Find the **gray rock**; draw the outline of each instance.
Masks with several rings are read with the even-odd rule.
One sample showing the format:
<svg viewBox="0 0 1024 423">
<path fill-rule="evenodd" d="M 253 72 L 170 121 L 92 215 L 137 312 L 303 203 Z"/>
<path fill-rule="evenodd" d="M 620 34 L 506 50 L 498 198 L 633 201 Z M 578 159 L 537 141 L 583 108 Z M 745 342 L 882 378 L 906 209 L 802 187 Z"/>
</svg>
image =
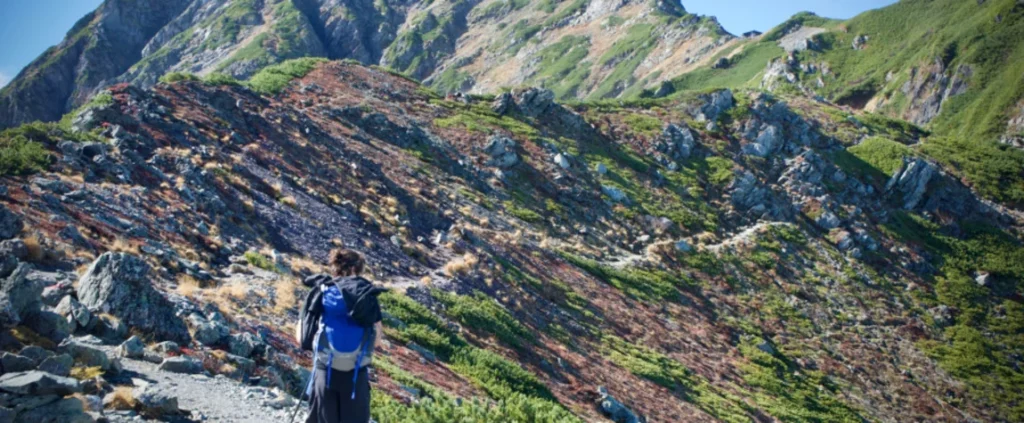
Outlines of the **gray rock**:
<svg viewBox="0 0 1024 423">
<path fill-rule="evenodd" d="M 38 334 L 55 342 L 61 342 L 71 334 L 72 329 L 65 318 L 53 312 L 40 310 L 27 315 L 24 319 L 23 325 L 33 330 Z"/>
<path fill-rule="evenodd" d="M 613 202 L 620 203 L 628 203 L 629 201 L 628 195 L 620 189 L 616 187 L 609 185 L 603 185 L 601 189 L 603 194 L 607 195 Z"/>
<path fill-rule="evenodd" d="M 6 240 L 15 237 L 23 230 L 24 224 L 21 217 L 8 209 L 5 205 L 0 204 L 0 240 Z"/>
<path fill-rule="evenodd" d="M 65 296 L 71 295 L 74 291 L 72 283 L 68 281 L 63 281 L 46 287 L 43 289 L 42 296 L 42 303 L 47 306 L 56 307 Z"/>
<path fill-rule="evenodd" d="M 515 150 L 517 145 L 515 141 L 505 136 L 499 135 L 493 135 L 484 148 L 484 152 L 490 156 L 487 162 L 488 165 L 498 167 L 504 169 L 509 168 L 518 163 L 519 159 Z"/>
<path fill-rule="evenodd" d="M 264 348 L 264 344 L 260 338 L 254 334 L 247 332 L 230 335 L 228 343 L 230 352 L 235 355 L 243 357 L 251 357 L 255 353 L 259 352 Z"/>
<path fill-rule="evenodd" d="M 437 361 L 437 357 L 434 353 L 419 345 L 414 342 L 407 344 L 407 346 L 409 349 L 416 352 L 420 354 L 422 358 L 428 362 L 432 363 Z"/>
<path fill-rule="evenodd" d="M 689 252 L 693 249 L 691 245 L 685 240 L 679 240 L 674 243 L 674 246 L 678 252 Z"/>
<path fill-rule="evenodd" d="M 600 396 L 599 402 L 600 410 L 611 420 L 616 423 L 640 423 L 642 420 L 635 413 L 613 397 L 604 386 L 602 386 L 597 388 Z"/>
<path fill-rule="evenodd" d="M 496 97 L 492 104 L 491 109 L 496 113 L 500 115 L 506 114 L 511 108 L 514 104 L 514 99 L 510 93 L 502 93 Z"/>
<path fill-rule="evenodd" d="M 41 304 L 40 299 L 42 291 L 42 286 L 27 277 L 32 270 L 32 266 L 26 263 L 19 263 L 11 273 L 6 278 L 0 279 L 0 308 L 4 309 L 0 321 L 6 327 L 12 327 L 21 322 L 23 318 L 40 310 Z"/>
<path fill-rule="evenodd" d="M 165 341 L 158 343 L 152 347 L 154 351 L 158 353 L 165 354 L 173 353 L 175 354 L 180 352 L 180 348 L 178 344 L 172 341 Z"/>
<path fill-rule="evenodd" d="M 571 165 L 568 159 L 563 154 L 559 153 L 554 156 L 553 162 L 559 166 L 563 169 L 570 169 Z"/>
<path fill-rule="evenodd" d="M 25 260 L 28 255 L 28 250 L 26 245 L 22 239 L 11 239 L 0 242 L 0 256 L 10 256 L 18 260 Z"/>
<path fill-rule="evenodd" d="M 696 143 L 696 140 L 691 130 L 687 127 L 674 124 L 665 125 L 658 147 L 659 150 L 675 160 L 683 160 L 689 158 Z"/>
<path fill-rule="evenodd" d="M 74 327 L 80 327 L 84 328 L 88 326 L 92 318 L 91 312 L 76 299 L 69 295 L 64 297 L 56 307 L 54 311 L 59 314 L 65 317 L 70 324 Z"/>
<path fill-rule="evenodd" d="M 512 94 L 516 105 L 522 114 L 531 117 L 536 117 L 541 115 L 554 105 L 553 101 L 555 96 L 551 90 L 532 87 L 519 91 L 514 91 Z"/>
<path fill-rule="evenodd" d="M 928 184 L 937 172 L 935 165 L 919 158 L 904 158 L 901 168 L 894 173 L 885 188 L 886 192 L 890 195 L 896 193 L 902 194 L 903 207 L 907 210 L 913 209 L 920 204 L 927 192 Z"/>
<path fill-rule="evenodd" d="M 184 323 L 175 313 L 173 305 L 159 292 L 153 288 L 149 279 L 150 267 L 140 258 L 130 254 L 107 252 L 95 260 L 79 281 L 78 294 L 80 302 L 94 312 L 109 313 L 136 328 L 160 338 L 186 343 L 190 338 Z"/>
<path fill-rule="evenodd" d="M 198 313 L 193 313 L 188 316 L 189 323 L 193 331 L 192 335 L 196 342 L 207 346 L 218 345 L 228 337 L 230 333 L 230 329 L 218 319 L 207 319 Z"/>
<path fill-rule="evenodd" d="M 772 153 L 782 146 L 783 142 L 781 131 L 776 125 L 770 125 L 759 133 L 753 143 L 744 144 L 741 151 L 745 154 L 761 157 L 767 157 Z"/>
<path fill-rule="evenodd" d="M 4 373 L 24 372 L 25 371 L 34 370 L 36 366 L 36 362 L 30 358 L 20 355 L 3 352 L 0 356 L 0 369 Z"/>
<path fill-rule="evenodd" d="M 976 283 L 980 286 L 984 287 L 989 285 L 990 275 L 988 272 L 980 272 L 976 275 L 975 279 Z"/>
<path fill-rule="evenodd" d="M 838 227 L 841 223 L 840 219 L 832 211 L 826 210 L 815 220 L 816 224 L 825 230 L 829 230 Z"/>
<path fill-rule="evenodd" d="M 734 106 L 734 98 L 730 89 L 723 89 L 712 93 L 700 96 L 700 99 L 704 101 L 704 104 L 701 108 L 701 112 L 709 121 L 715 121 L 720 114 Z"/>
<path fill-rule="evenodd" d="M 18 355 L 26 357 L 33 360 L 33 362 L 37 365 L 41 363 L 46 359 L 54 356 L 54 353 L 41 347 L 37 346 L 26 346 L 19 351 Z"/>
<path fill-rule="evenodd" d="M 73 397 L 68 397 L 47 405 L 46 407 L 40 407 L 20 413 L 14 422 L 35 423 L 94 423 L 94 418 L 84 411 L 85 404 L 79 398 Z"/>
<path fill-rule="evenodd" d="M 136 359 L 144 357 L 145 352 L 145 346 L 140 338 L 136 336 L 132 336 L 118 347 L 117 351 L 118 357 L 123 357 Z"/>
<path fill-rule="evenodd" d="M 41 371 L 36 370 L 27 372 L 9 373 L 0 376 L 0 391 L 21 395 L 31 395 L 35 396 L 52 395 L 57 395 L 62 396 L 74 394 L 82 391 L 79 381 L 71 378 L 58 376 Z"/>
<path fill-rule="evenodd" d="M 38 370 L 60 376 L 68 376 L 74 364 L 74 360 L 72 356 L 68 354 L 60 354 L 45 359 L 38 365 Z"/>
<path fill-rule="evenodd" d="M 601 163 L 597 163 L 596 167 L 595 165 L 595 170 L 599 175 L 603 175 L 607 174 L 608 170 L 607 166 L 604 165 L 606 164 Z"/>
<path fill-rule="evenodd" d="M 13 423 L 16 416 L 15 410 L 5 407 L 0 407 L 0 423 Z"/>
<path fill-rule="evenodd" d="M 60 350 L 72 356 L 77 364 L 87 367 L 99 367 L 105 371 L 111 368 L 111 360 L 103 350 L 91 345 L 86 340 L 71 338 L 67 338 L 60 346 Z"/>
<path fill-rule="evenodd" d="M 196 359 L 186 356 L 177 356 L 164 359 L 158 368 L 161 370 L 174 373 L 195 374 L 202 372 L 202 364 Z"/>
<path fill-rule="evenodd" d="M 135 389 L 133 393 L 141 413 L 147 417 L 154 418 L 160 418 L 174 415 L 180 412 L 177 399 L 153 385 Z"/>
</svg>

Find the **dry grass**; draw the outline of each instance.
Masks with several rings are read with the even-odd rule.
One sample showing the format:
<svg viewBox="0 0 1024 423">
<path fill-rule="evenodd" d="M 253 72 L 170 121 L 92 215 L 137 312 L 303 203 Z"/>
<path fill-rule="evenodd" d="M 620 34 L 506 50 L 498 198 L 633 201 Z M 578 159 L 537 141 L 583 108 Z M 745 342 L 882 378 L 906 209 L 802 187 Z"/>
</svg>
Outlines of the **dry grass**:
<svg viewBox="0 0 1024 423">
<path fill-rule="evenodd" d="M 282 279 L 275 284 L 275 292 L 274 313 L 283 314 L 297 306 L 296 284 L 294 280 L 289 278 Z"/>
<path fill-rule="evenodd" d="M 45 249 L 38 234 L 32 234 L 22 239 L 25 245 L 28 253 L 27 258 L 28 262 L 39 263 L 45 258 Z"/>
<path fill-rule="evenodd" d="M 462 256 L 451 261 L 444 266 L 444 271 L 447 276 L 452 277 L 467 274 L 473 271 L 479 262 L 479 258 L 475 255 L 468 252 Z"/>
<path fill-rule="evenodd" d="M 130 410 L 135 408 L 137 403 L 136 399 L 134 397 L 132 387 L 126 386 L 117 386 L 109 395 L 111 401 L 107 401 L 105 405 L 109 408 L 117 410 Z"/>
<path fill-rule="evenodd" d="M 311 258 L 302 256 L 290 256 L 289 265 L 293 272 L 298 273 L 303 269 L 307 269 L 315 273 L 322 273 L 326 269 L 325 266 L 314 261 Z"/>
<path fill-rule="evenodd" d="M 223 300 L 241 300 L 250 294 L 250 287 L 240 282 L 234 282 L 229 284 L 223 285 L 216 289 L 216 297 Z"/>
<path fill-rule="evenodd" d="M 85 381 L 92 380 L 102 375 L 104 372 L 100 366 L 95 366 L 91 367 L 75 367 L 71 369 L 70 373 L 70 377 L 77 379 L 81 381 Z"/>
<path fill-rule="evenodd" d="M 202 287 L 199 281 L 191 276 L 183 273 L 178 275 L 176 292 L 185 297 L 193 297 L 198 292 L 202 291 Z"/>
<path fill-rule="evenodd" d="M 53 350 L 58 346 L 53 341 L 41 336 L 34 331 L 24 326 L 16 326 L 10 330 L 11 335 L 22 344 L 39 346 L 45 349 Z"/>
<path fill-rule="evenodd" d="M 124 238 L 118 237 L 108 246 L 108 251 L 115 252 L 120 252 L 132 254 L 136 254 L 136 255 L 140 253 L 139 247 L 135 245 L 129 240 Z"/>
<path fill-rule="evenodd" d="M 296 208 L 297 206 L 297 200 L 292 196 L 285 196 L 280 198 L 279 202 L 282 204 L 291 208 Z"/>
</svg>

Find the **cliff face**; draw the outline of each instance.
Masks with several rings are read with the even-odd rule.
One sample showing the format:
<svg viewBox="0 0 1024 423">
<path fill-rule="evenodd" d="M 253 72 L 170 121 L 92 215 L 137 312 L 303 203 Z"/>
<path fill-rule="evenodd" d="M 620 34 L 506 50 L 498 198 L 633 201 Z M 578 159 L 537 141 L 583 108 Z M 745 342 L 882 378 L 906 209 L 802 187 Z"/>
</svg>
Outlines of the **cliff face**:
<svg viewBox="0 0 1024 423">
<path fill-rule="evenodd" d="M 632 94 L 695 66 L 733 39 L 713 19 L 687 14 L 681 6 L 649 0 L 541 1 L 469 0 L 424 2 L 399 0 L 174 0 L 166 2 L 109 0 L 75 26 L 62 43 L 48 50 L 0 93 L 0 128 L 35 120 L 54 120 L 83 103 L 99 88 L 122 81 L 149 87 L 168 72 L 187 72 L 203 75 L 219 71 L 241 79 L 270 64 L 297 57 L 317 56 L 386 65 L 426 81 L 444 91 L 492 92 L 501 87 L 528 84 L 548 86 L 561 98 L 603 98 Z"/>
<path fill-rule="evenodd" d="M 63 42 L 49 49 L 27 67 L 6 87 L 0 92 L 0 128 L 35 120 L 55 120 L 75 106 L 83 103 L 100 87 L 108 85 L 142 57 L 141 51 L 146 42 L 189 4 L 189 0 L 107 0 L 95 11 L 85 16 L 71 29 Z"/>
</svg>

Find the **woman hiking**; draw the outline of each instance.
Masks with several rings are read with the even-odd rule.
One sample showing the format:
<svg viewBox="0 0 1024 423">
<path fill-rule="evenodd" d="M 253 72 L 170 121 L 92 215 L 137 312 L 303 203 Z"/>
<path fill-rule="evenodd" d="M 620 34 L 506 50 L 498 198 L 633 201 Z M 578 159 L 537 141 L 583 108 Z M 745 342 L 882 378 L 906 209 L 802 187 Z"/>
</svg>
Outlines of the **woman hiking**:
<svg viewBox="0 0 1024 423">
<path fill-rule="evenodd" d="M 320 274 L 308 277 L 302 282 L 311 289 L 300 314 L 297 337 L 303 349 L 314 351 L 314 364 L 311 377 L 306 389 L 310 407 L 306 423 L 370 423 L 370 389 L 368 367 L 371 363 L 381 314 L 377 296 L 384 290 L 360 276 L 365 268 L 365 260 L 358 252 L 346 249 L 331 250 L 328 263 L 332 275 Z"/>
</svg>

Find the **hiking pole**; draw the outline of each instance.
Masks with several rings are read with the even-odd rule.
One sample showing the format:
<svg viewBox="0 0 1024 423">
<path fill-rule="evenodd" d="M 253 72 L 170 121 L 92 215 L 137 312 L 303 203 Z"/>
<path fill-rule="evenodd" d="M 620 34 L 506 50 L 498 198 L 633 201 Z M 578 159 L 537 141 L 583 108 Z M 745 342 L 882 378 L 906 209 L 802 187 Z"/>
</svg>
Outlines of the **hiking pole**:
<svg viewBox="0 0 1024 423">
<path fill-rule="evenodd" d="M 302 396 L 300 393 L 300 397 L 297 399 L 297 403 L 291 416 L 288 421 L 288 423 L 294 423 L 294 420 L 303 402 L 302 400 Z"/>
</svg>

